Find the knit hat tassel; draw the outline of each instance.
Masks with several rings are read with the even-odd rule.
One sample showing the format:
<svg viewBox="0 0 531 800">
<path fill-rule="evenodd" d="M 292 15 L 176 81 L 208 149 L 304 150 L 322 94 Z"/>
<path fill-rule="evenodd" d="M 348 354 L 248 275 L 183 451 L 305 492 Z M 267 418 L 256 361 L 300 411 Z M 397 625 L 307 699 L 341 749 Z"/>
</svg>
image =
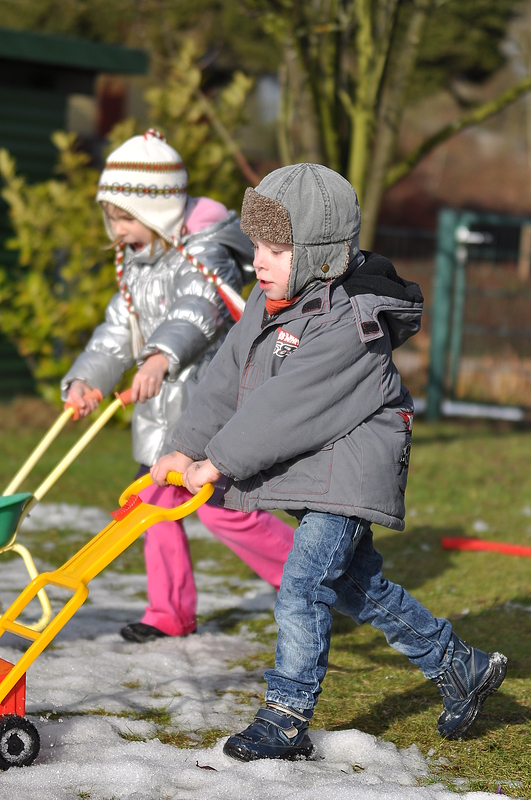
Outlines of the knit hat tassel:
<svg viewBox="0 0 531 800">
<path fill-rule="evenodd" d="M 173 244 L 180 253 L 191 262 L 194 267 L 203 274 L 207 281 L 215 285 L 218 293 L 223 300 L 228 310 L 234 321 L 238 321 L 241 317 L 245 308 L 245 300 L 233 289 L 214 272 L 205 267 L 198 259 L 187 251 L 176 237 L 172 237 Z"/>
<path fill-rule="evenodd" d="M 133 358 L 137 359 L 144 345 L 144 338 L 141 331 L 138 318 L 136 312 L 129 312 L 129 322 L 131 337 L 131 347 Z"/>
<path fill-rule="evenodd" d="M 217 291 L 225 303 L 229 312 L 234 320 L 238 321 L 241 317 L 245 308 L 245 300 L 234 290 L 230 286 L 221 280 L 218 286 L 217 283 Z"/>
<path fill-rule="evenodd" d="M 145 343 L 140 327 L 137 313 L 132 302 L 132 299 L 123 276 L 124 271 L 123 267 L 125 248 L 125 243 L 120 243 L 115 248 L 115 267 L 117 283 L 128 312 L 128 318 L 130 330 L 131 349 L 134 360 L 137 358 Z"/>
</svg>

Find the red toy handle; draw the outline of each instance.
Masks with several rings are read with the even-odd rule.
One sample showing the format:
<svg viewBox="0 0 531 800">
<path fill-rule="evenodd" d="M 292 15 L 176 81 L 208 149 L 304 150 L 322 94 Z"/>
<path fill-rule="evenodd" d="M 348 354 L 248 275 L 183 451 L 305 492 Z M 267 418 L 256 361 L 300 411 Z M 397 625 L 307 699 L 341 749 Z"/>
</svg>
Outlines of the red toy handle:
<svg viewBox="0 0 531 800">
<path fill-rule="evenodd" d="M 441 542 L 443 549 L 449 549 L 467 551 L 484 551 L 497 552 L 510 555 L 518 556 L 531 557 L 531 547 L 502 543 L 466 537 L 442 537 Z"/>
<path fill-rule="evenodd" d="M 120 400 L 124 409 L 126 405 L 130 404 L 132 402 L 131 400 L 132 388 L 128 388 L 128 389 L 121 393 L 115 393 L 115 397 Z"/>
<path fill-rule="evenodd" d="M 65 410 L 72 408 L 74 412 L 72 419 L 76 421 L 79 419 L 79 412 L 80 408 L 78 404 L 79 401 L 74 396 L 65 402 Z M 84 395 L 84 399 L 90 399 L 94 398 L 101 402 L 103 398 L 101 392 L 96 388 Z"/>
</svg>

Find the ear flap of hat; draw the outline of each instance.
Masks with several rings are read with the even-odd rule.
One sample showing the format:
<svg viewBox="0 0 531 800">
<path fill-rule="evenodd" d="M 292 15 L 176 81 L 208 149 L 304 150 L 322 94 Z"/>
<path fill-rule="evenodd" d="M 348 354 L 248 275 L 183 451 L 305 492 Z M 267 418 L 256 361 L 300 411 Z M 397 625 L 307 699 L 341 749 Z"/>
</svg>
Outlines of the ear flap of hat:
<svg viewBox="0 0 531 800">
<path fill-rule="evenodd" d="M 287 209 L 278 201 L 258 193 L 252 188 L 246 188 L 243 201 L 240 225 L 242 232 L 251 237 L 275 243 L 292 244 L 293 240 L 291 221 Z"/>
<path fill-rule="evenodd" d="M 312 279 L 319 280 L 332 280 L 345 272 L 349 264 L 351 245 L 356 245 L 354 252 L 358 249 L 357 242 L 350 243 L 345 241 L 335 243 L 314 245 L 295 245 L 294 250 L 287 295 L 287 299 L 291 299 L 299 293 Z"/>
</svg>

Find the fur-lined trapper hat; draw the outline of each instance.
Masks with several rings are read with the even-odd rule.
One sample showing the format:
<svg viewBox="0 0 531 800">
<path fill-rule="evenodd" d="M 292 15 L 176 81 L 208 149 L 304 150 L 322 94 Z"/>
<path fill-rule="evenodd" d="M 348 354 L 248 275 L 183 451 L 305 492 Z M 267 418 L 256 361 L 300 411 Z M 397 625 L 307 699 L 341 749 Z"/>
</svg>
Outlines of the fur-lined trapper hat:
<svg viewBox="0 0 531 800">
<path fill-rule="evenodd" d="M 359 252 L 359 233 L 361 225 L 361 214 L 356 192 L 349 182 L 338 173 L 320 164 L 304 163 L 280 168 L 267 175 L 255 189 L 250 188 L 246 190 L 242 206 L 241 229 L 247 236 L 275 243 L 292 244 L 294 249 L 286 299 L 293 299 L 309 284 L 317 279 L 326 280 L 336 278 L 346 270 L 351 260 Z"/>
<path fill-rule="evenodd" d="M 177 151 L 169 145 L 158 131 L 151 129 L 142 135 L 132 137 L 110 154 L 100 178 L 96 200 L 101 203 L 109 203 L 128 213 L 171 245 L 173 237 L 180 238 L 187 196 L 188 175 L 182 160 Z M 104 218 L 106 230 L 112 241 L 115 236 L 104 208 Z"/>
</svg>

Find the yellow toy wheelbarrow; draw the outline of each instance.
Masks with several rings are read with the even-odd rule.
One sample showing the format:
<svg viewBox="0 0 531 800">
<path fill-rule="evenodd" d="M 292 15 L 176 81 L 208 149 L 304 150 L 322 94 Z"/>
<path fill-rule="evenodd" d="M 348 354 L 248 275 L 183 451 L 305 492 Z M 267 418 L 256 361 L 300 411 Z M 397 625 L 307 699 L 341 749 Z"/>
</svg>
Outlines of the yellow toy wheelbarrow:
<svg viewBox="0 0 531 800">
<path fill-rule="evenodd" d="M 84 434 L 38 488 L 32 493 L 16 493 L 16 490 L 70 418 L 79 419 L 78 409 L 71 403 L 65 404 L 65 410 L 49 430 L 6 488 L 0 499 L 0 554 L 9 551 L 17 552 L 23 559 L 30 578 L 34 579 L 38 574 L 32 557 L 27 548 L 16 542 L 17 532 L 23 520 L 31 510 L 42 498 L 79 454 L 113 415 L 120 406 L 124 406 L 131 402 L 131 390 L 129 389 L 117 397 Z M 35 630 L 42 630 L 51 618 L 51 607 L 46 593 L 43 588 L 37 595 L 42 609 L 42 617 L 30 626 Z M 101 401 L 102 397 L 100 391 L 96 389 L 91 393 Z"/>
<path fill-rule="evenodd" d="M 110 513 L 114 520 L 60 568 L 36 576 L 0 618 L 0 637 L 7 631 L 33 642 L 15 665 L 0 658 L 0 769 L 7 769 L 12 766 L 26 766 L 32 763 L 39 753 L 40 741 L 37 729 L 25 716 L 26 672 L 28 668 L 85 601 L 89 593 L 88 583 L 140 536 L 147 528 L 161 521 L 181 519 L 192 512 L 209 499 L 214 490 L 213 484 L 207 484 L 194 496 L 179 506 L 171 509 L 163 508 L 143 502 L 137 493 L 153 482 L 149 473 L 134 482 L 124 491 L 119 500 L 121 508 Z M 72 592 L 71 597 L 41 632 L 16 620 L 34 597 L 48 584 Z M 166 476 L 169 484 L 183 486 L 181 473 L 171 472 Z"/>
</svg>

